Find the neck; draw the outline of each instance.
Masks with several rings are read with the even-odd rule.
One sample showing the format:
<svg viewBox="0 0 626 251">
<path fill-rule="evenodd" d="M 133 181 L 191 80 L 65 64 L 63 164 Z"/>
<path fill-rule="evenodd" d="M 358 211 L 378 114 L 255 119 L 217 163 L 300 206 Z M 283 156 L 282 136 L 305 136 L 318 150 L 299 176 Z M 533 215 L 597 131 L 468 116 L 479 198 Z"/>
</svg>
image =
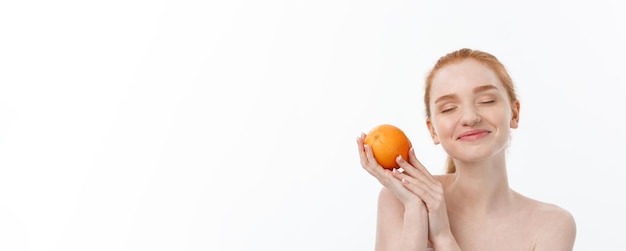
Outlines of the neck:
<svg viewBox="0 0 626 251">
<path fill-rule="evenodd" d="M 473 215 L 480 214 L 488 214 L 493 213 L 502 208 L 510 203 L 513 196 L 513 192 L 509 187 L 504 154 L 483 162 L 456 162 L 456 171 L 447 191 L 450 195 L 450 203 L 456 204 L 455 208 L 465 214 L 469 213 Z"/>
</svg>

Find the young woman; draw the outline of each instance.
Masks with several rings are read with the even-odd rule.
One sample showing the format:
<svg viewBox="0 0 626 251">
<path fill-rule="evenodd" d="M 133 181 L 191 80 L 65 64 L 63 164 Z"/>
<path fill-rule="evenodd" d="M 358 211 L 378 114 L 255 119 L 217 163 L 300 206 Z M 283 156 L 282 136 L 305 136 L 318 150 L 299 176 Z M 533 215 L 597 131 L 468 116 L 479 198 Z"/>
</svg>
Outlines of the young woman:
<svg viewBox="0 0 626 251">
<path fill-rule="evenodd" d="M 576 226 L 574 218 L 568 211 L 556 205 L 528 198 L 510 188 L 508 182 L 505 155 L 510 136 L 510 130 L 518 127 L 520 115 L 520 103 L 516 96 L 512 80 L 503 65 L 491 54 L 477 50 L 459 49 L 440 58 L 426 79 L 424 101 L 426 108 L 426 123 L 434 144 L 441 144 L 449 156 L 447 174 L 432 176 L 418 160 L 412 148 L 406 161 L 398 156 L 397 161 L 402 171 L 384 169 L 376 161 L 370 147 L 364 144 L 365 133 L 356 139 L 362 167 L 378 180 L 383 186 L 379 195 L 377 217 L 376 250 L 444 250 L 501 250 L 572 251 L 576 235 Z"/>
</svg>

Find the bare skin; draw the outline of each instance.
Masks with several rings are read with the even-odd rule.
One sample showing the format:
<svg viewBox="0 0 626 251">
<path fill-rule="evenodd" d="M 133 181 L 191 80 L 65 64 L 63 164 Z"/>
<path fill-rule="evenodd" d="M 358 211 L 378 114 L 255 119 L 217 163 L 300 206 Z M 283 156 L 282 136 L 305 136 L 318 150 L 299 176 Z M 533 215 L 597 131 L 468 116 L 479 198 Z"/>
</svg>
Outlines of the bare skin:
<svg viewBox="0 0 626 251">
<path fill-rule="evenodd" d="M 505 153 L 511 130 L 518 127 L 520 106 L 518 101 L 511 101 L 495 73 L 489 68 L 474 60 L 466 60 L 445 67 L 434 78 L 431 93 L 433 99 L 431 115 L 426 122 L 435 144 L 441 144 L 454 161 L 457 171 L 452 174 L 432 176 L 418 160 L 412 148 L 408 160 L 396 159 L 403 172 L 383 169 L 376 161 L 370 148 L 362 142 L 366 135 L 362 134 L 357 141 L 362 166 L 384 186 L 379 195 L 376 250 L 426 250 L 427 246 L 438 250 L 497 250 L 572 251 L 576 234 L 575 220 L 568 211 L 558 206 L 525 197 L 509 187 L 506 169 Z"/>
<path fill-rule="evenodd" d="M 445 200 L 448 207 L 448 215 L 452 239 L 444 240 L 443 245 L 435 250 L 537 250 L 572 250 L 576 232 L 573 218 L 568 212 L 557 206 L 528 198 L 514 191 L 509 189 L 503 200 L 502 205 L 489 209 L 482 207 L 472 207 L 471 197 L 453 192 L 454 173 L 450 175 L 434 176 L 443 185 L 446 196 Z M 402 250 L 392 248 L 393 244 L 401 240 L 385 229 L 400 229 L 403 223 L 402 218 L 405 212 L 404 207 L 387 188 L 383 188 L 380 193 L 379 200 L 385 204 L 379 204 L 379 218 L 386 219 L 378 221 L 377 250 Z M 421 222 L 428 221 L 426 216 Z M 445 245 L 446 240 L 449 244 Z"/>
</svg>

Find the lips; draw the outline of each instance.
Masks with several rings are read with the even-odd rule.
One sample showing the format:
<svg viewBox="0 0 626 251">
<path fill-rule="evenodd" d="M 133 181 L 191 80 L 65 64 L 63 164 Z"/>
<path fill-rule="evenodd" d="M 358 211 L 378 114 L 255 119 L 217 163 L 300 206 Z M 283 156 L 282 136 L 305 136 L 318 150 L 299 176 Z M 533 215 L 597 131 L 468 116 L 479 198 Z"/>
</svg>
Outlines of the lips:
<svg viewBox="0 0 626 251">
<path fill-rule="evenodd" d="M 491 131 L 482 129 L 476 129 L 478 130 L 474 130 L 468 131 L 463 133 L 457 137 L 457 140 L 474 140 L 479 139 L 485 136 L 490 133 L 491 133 Z"/>
</svg>

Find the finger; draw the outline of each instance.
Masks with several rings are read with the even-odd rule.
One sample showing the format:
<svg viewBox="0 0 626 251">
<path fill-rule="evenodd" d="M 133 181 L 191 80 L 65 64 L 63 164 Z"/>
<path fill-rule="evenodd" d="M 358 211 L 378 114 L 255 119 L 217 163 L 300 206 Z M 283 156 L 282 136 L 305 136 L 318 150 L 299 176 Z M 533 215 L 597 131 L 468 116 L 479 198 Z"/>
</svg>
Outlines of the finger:
<svg viewBox="0 0 626 251">
<path fill-rule="evenodd" d="M 411 166 L 412 167 L 403 168 L 404 171 L 408 174 L 414 177 L 416 177 L 422 175 L 426 176 L 430 176 L 430 175 L 429 171 L 424 173 L 422 170 L 426 170 L 417 158 L 414 151 L 412 147 L 411 147 L 409 151 L 408 158 L 408 162 Z"/>
<path fill-rule="evenodd" d="M 398 156 L 396 160 L 397 164 L 403 169 L 406 174 L 420 183 L 432 189 L 433 188 L 432 183 L 434 182 L 429 173 L 424 173 L 420 171 L 414 166 L 412 165 L 408 162 L 401 158 L 401 156 Z"/>
<path fill-rule="evenodd" d="M 374 156 L 373 151 L 369 145 L 363 143 L 366 136 L 363 132 L 361 137 L 357 139 L 357 144 L 359 149 L 359 153 L 362 167 L 368 171 L 372 175 L 376 177 L 383 184 L 386 175 L 387 175 L 387 178 L 391 178 L 393 176 L 390 174 L 385 174 L 385 169 L 380 166 L 376 160 Z"/>
<path fill-rule="evenodd" d="M 422 183 L 416 179 L 409 176 L 404 176 L 400 181 L 401 184 L 407 189 L 417 196 L 427 205 L 433 201 L 434 201 L 434 196 L 428 186 L 426 186 Z"/>
<path fill-rule="evenodd" d="M 408 159 L 409 163 L 410 163 L 415 166 L 423 166 L 421 162 L 420 162 L 416 156 L 415 152 L 413 147 L 412 146 L 409 150 Z"/>
<path fill-rule="evenodd" d="M 430 190 L 410 182 L 408 179 L 405 179 L 400 182 L 405 188 L 415 195 L 424 203 L 426 207 L 429 212 L 437 212 L 442 206 L 445 202 L 441 194 L 433 194 Z M 445 209 L 445 205 L 444 206 Z"/>
<path fill-rule="evenodd" d="M 361 137 L 357 137 L 357 143 L 359 154 L 361 165 L 364 167 L 368 165 L 369 165 L 369 163 L 367 157 L 365 153 L 364 140 L 364 132 L 363 134 L 362 132 Z"/>
<path fill-rule="evenodd" d="M 412 158 L 411 154 L 412 154 L 410 150 L 409 152 L 409 164 L 412 166 L 408 166 L 402 167 L 403 171 L 407 174 L 413 177 L 415 177 L 423 174 L 418 171 L 414 166 L 417 164 L 415 163 L 419 164 L 419 162 L 411 161 L 413 159 L 417 159 L 413 156 Z M 400 162 L 398 161 L 402 161 L 407 162 L 400 156 L 397 157 L 396 161 L 400 167 L 401 166 L 402 166 Z"/>
<path fill-rule="evenodd" d="M 368 145 L 363 143 L 366 136 L 363 132 L 360 137 L 357 138 L 357 142 L 362 166 L 366 171 L 379 180 L 382 185 L 394 190 L 398 193 L 402 191 L 408 192 L 406 188 L 405 189 L 400 181 L 393 177 L 391 170 L 386 169 L 379 165 L 374 156 L 372 148 Z"/>
<path fill-rule="evenodd" d="M 395 177 L 391 177 L 389 181 L 385 186 L 386 187 L 395 194 L 397 198 L 401 200 L 406 206 L 408 202 L 409 203 L 418 203 L 422 205 L 426 206 L 423 200 L 419 198 L 416 194 L 403 184 L 401 180 L 396 179 Z M 397 169 L 389 170 L 385 168 L 385 173 L 392 175 L 402 173 Z"/>
<path fill-rule="evenodd" d="M 414 168 L 414 170 L 421 172 L 423 176 L 427 177 L 431 182 L 435 182 L 436 181 L 435 179 L 425 167 L 421 163 L 417 158 L 415 154 L 414 148 L 411 147 L 409 151 L 409 156 L 408 161 Z"/>
<path fill-rule="evenodd" d="M 379 165 L 374 156 L 372 148 L 369 145 L 363 144 L 365 155 L 368 165 L 363 166 L 370 172 L 370 173 L 378 178 L 382 178 L 386 176 L 383 175 L 387 175 L 387 179 L 388 178 L 393 176 L 389 173 L 384 172 L 386 171 L 390 171 L 386 169 Z"/>
<path fill-rule="evenodd" d="M 392 172 L 392 173 L 396 179 L 402 181 L 400 182 L 416 195 L 427 205 L 429 209 L 434 209 L 438 208 L 441 203 L 442 198 L 443 194 L 443 188 L 440 182 L 436 181 L 432 182 L 425 177 L 421 175 L 414 177 L 408 175 L 404 173 L 395 171 L 397 172 Z M 404 163 L 400 157 L 397 162 L 401 163 L 406 168 L 411 168 Z"/>
<path fill-rule="evenodd" d="M 364 143 L 367 135 L 363 133 L 362 134 L 360 140 L 362 142 L 361 145 L 363 146 L 366 158 L 368 161 L 368 163 L 372 164 L 381 168 L 383 167 L 379 165 L 375 157 L 372 149 L 371 146 L 368 145 Z"/>
<path fill-rule="evenodd" d="M 357 137 L 357 143 L 361 164 L 364 169 L 373 176 L 384 186 L 394 186 L 396 191 L 399 191 L 398 187 L 402 189 L 406 190 L 399 181 L 394 181 L 393 176 L 390 171 L 383 168 L 378 164 L 373 155 L 373 151 L 369 145 L 364 144 L 364 140 L 367 134 L 361 133 L 361 137 Z"/>
</svg>

